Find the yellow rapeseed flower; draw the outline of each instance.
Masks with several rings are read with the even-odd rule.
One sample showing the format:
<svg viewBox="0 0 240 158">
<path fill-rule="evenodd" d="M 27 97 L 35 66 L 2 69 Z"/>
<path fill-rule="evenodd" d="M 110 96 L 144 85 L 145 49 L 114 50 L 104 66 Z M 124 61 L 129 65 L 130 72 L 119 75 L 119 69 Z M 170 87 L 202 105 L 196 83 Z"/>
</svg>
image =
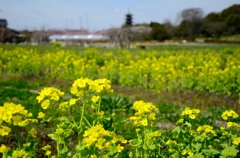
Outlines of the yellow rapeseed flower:
<svg viewBox="0 0 240 158">
<path fill-rule="evenodd" d="M 221 116 L 224 120 L 229 120 L 229 118 L 233 118 L 234 119 L 239 117 L 239 116 L 235 111 L 231 110 L 227 110 L 223 112 Z"/>
<path fill-rule="evenodd" d="M 97 156 L 95 155 L 91 155 L 90 158 L 97 158 Z"/>
<path fill-rule="evenodd" d="M 129 120 L 132 121 L 133 121 L 134 125 L 139 126 L 148 126 L 149 124 L 152 125 L 154 120 L 156 120 L 156 112 L 159 110 L 156 107 L 156 106 L 149 102 L 145 102 L 141 100 L 134 102 L 133 107 L 136 112 L 135 112 L 134 116 L 129 117 Z"/>
<path fill-rule="evenodd" d="M 45 116 L 46 115 L 42 112 L 39 112 L 38 114 L 38 118 L 44 118 Z"/>
<path fill-rule="evenodd" d="M 79 100 L 77 99 L 71 98 L 69 101 L 69 105 L 71 106 L 75 104 L 77 104 L 75 103 Z"/>
<path fill-rule="evenodd" d="M 233 127 L 239 127 L 239 125 L 237 123 L 233 122 L 228 122 L 227 125 L 228 128 Z"/>
<path fill-rule="evenodd" d="M 26 143 L 22 145 L 25 147 L 28 147 L 32 144 L 30 143 Z"/>
<path fill-rule="evenodd" d="M 69 102 L 65 101 L 67 102 L 63 102 L 59 104 L 59 109 L 62 109 L 60 110 L 65 111 L 69 109 L 70 107 Z"/>
<path fill-rule="evenodd" d="M 169 139 L 165 144 L 168 145 L 170 145 L 172 142 L 173 141 Z"/>
<path fill-rule="evenodd" d="M 208 125 L 202 125 L 204 126 L 200 126 L 197 128 L 197 132 L 201 134 L 202 136 L 206 136 L 208 134 L 212 134 L 210 135 L 216 136 L 216 132 L 214 131 L 212 126 Z"/>
<path fill-rule="evenodd" d="M 103 158 L 109 158 L 109 156 L 110 155 L 106 154 L 101 157 Z"/>
<path fill-rule="evenodd" d="M 29 135 L 35 138 L 37 136 L 37 132 L 35 128 L 31 128 L 31 129 L 32 130 L 28 131 Z"/>
<path fill-rule="evenodd" d="M 188 153 L 189 156 L 193 156 L 194 155 L 192 151 L 189 150 Z"/>
<path fill-rule="evenodd" d="M 191 119 L 195 119 L 196 117 L 196 115 L 192 114 L 190 114 L 189 117 Z"/>
<path fill-rule="evenodd" d="M 104 144 L 104 148 L 109 149 L 111 148 L 112 144 L 110 141 L 108 141 Z"/>
<path fill-rule="evenodd" d="M 39 92 L 39 96 L 36 97 L 36 99 L 37 99 L 39 103 L 46 99 L 48 99 L 58 101 L 60 96 L 63 96 L 64 94 L 64 92 L 62 92 L 56 88 L 52 87 L 48 87 L 43 89 Z"/>
<path fill-rule="evenodd" d="M 148 117 L 149 120 L 156 120 L 156 113 L 150 113 Z"/>
<path fill-rule="evenodd" d="M 146 117 L 145 119 L 141 120 L 141 125 L 144 126 L 148 126 L 148 121 Z"/>
<path fill-rule="evenodd" d="M 200 113 L 200 110 L 198 109 L 191 109 L 188 107 L 187 107 L 182 111 L 181 115 L 183 116 L 186 115 L 187 116 L 191 119 L 195 119 L 196 118 L 196 114 Z"/>
<path fill-rule="evenodd" d="M 233 138 L 232 143 L 235 145 L 239 145 L 240 143 L 240 137 L 236 137 L 238 138 Z"/>
<path fill-rule="evenodd" d="M 23 149 L 19 150 L 14 150 L 12 154 L 12 158 L 28 158 L 29 156 L 27 152 Z"/>
<path fill-rule="evenodd" d="M 50 100 L 45 100 L 41 103 L 41 107 L 44 109 L 48 109 L 50 105 Z"/>
<path fill-rule="evenodd" d="M 111 89 L 110 81 L 106 79 L 101 79 L 93 80 L 86 78 L 80 78 L 76 80 L 75 80 L 71 88 L 71 93 L 76 96 L 80 98 L 84 96 L 84 92 L 87 91 L 91 93 L 100 93 L 104 91 L 105 92 L 113 92 L 112 87 Z M 93 101 L 97 102 L 96 101 L 97 98 L 94 98 Z"/>
<path fill-rule="evenodd" d="M 52 147 L 49 145 L 47 145 L 43 147 L 42 146 L 42 150 L 46 150 L 45 151 L 50 149 Z"/>
<path fill-rule="evenodd" d="M 46 150 L 45 154 L 46 156 L 50 156 L 51 155 L 51 151 L 50 150 Z"/>
<path fill-rule="evenodd" d="M 181 153 L 182 155 L 186 155 L 187 154 L 187 150 L 185 148 Z"/>
<path fill-rule="evenodd" d="M 98 102 L 98 101 L 100 97 L 101 96 L 92 96 L 91 101 L 94 103 Z"/>
<path fill-rule="evenodd" d="M 99 150 L 102 150 L 104 148 L 104 144 L 106 141 L 106 139 L 105 139 L 101 137 L 101 138 L 98 139 L 95 145 Z"/>
<path fill-rule="evenodd" d="M 184 119 L 182 118 L 178 120 L 177 123 L 178 124 L 180 124 L 184 122 Z"/>
<path fill-rule="evenodd" d="M 119 153 L 125 148 L 119 144 L 118 143 L 117 150 Z"/>
<path fill-rule="evenodd" d="M 161 132 L 159 131 L 153 131 L 155 132 L 150 132 L 149 135 L 149 137 L 157 137 L 161 136 Z"/>
<path fill-rule="evenodd" d="M 6 126 L 0 126 L 0 135 L 3 136 L 9 135 L 10 131 L 11 133 L 11 128 L 10 128 Z"/>
<path fill-rule="evenodd" d="M 123 137 L 119 136 L 112 132 L 110 132 L 104 129 L 102 125 L 98 124 L 97 124 L 84 132 L 83 139 L 83 144 L 88 147 L 93 146 L 94 146 L 100 150 L 111 150 L 111 147 L 116 144 L 116 143 L 120 141 L 121 143 L 125 143 L 127 142 Z M 122 146 L 118 146 L 117 151 L 120 152 L 124 149 L 123 148 Z"/>
<path fill-rule="evenodd" d="M 0 153 L 5 153 L 8 149 L 8 147 L 6 145 L 2 144 L 0 148 Z"/>
</svg>

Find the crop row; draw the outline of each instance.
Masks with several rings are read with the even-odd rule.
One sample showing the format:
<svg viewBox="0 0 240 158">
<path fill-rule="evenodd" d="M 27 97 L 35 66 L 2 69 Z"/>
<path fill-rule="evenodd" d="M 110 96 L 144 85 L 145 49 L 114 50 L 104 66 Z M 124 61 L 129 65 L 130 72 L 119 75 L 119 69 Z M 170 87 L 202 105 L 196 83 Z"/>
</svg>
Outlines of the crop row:
<svg viewBox="0 0 240 158">
<path fill-rule="evenodd" d="M 19 48 L 12 50 L 6 50 L 0 49 L 0 70 L 2 74 L 9 72 L 18 73 L 25 75 L 36 76 L 40 76 L 73 81 L 77 78 L 82 77 L 86 77 L 94 79 L 99 78 L 107 78 L 114 84 L 126 86 L 145 87 L 143 88 L 162 90 L 162 89 L 175 90 L 184 90 L 188 89 L 197 91 L 219 93 L 230 95 L 240 93 L 240 49 L 236 48 L 230 51 L 222 50 L 216 52 L 210 49 L 206 49 L 199 52 L 189 52 L 185 51 L 181 52 L 169 51 L 164 51 L 160 52 L 154 51 L 141 51 L 137 53 L 133 53 L 130 51 L 123 50 L 114 52 L 102 52 L 96 49 L 88 49 L 80 53 L 58 49 L 55 51 L 47 52 L 49 51 L 41 52 L 32 49 L 30 50 Z"/>
</svg>

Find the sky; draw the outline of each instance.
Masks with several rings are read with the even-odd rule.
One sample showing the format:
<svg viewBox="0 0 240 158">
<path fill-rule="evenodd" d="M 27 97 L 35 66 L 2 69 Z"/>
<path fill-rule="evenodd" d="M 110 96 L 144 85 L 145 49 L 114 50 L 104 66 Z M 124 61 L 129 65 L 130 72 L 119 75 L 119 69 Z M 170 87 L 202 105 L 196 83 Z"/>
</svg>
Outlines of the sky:
<svg viewBox="0 0 240 158">
<path fill-rule="evenodd" d="M 87 29 L 91 31 L 95 31 L 112 28 L 119 27 L 125 22 L 125 16 L 129 11 L 133 16 L 133 24 L 142 23 L 149 23 L 152 21 L 162 23 L 167 20 L 173 23 L 177 23 L 177 16 L 182 10 L 192 8 L 201 8 L 206 16 L 209 12 L 220 12 L 224 9 L 234 4 L 240 4 L 240 0 L 0 0 L 0 19 L 7 19 L 9 28 L 20 30 L 26 29 L 30 30 L 51 29 Z"/>
</svg>

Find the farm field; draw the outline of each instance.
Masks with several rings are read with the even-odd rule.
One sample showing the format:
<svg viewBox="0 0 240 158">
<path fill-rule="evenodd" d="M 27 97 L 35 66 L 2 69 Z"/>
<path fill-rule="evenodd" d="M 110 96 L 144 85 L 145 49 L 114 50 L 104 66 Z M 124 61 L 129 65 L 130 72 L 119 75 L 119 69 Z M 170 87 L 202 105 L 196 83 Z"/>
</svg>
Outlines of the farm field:
<svg viewBox="0 0 240 158">
<path fill-rule="evenodd" d="M 50 157 L 191 157 L 236 157 L 240 155 L 239 113 L 240 109 L 240 46 L 229 45 L 207 46 L 150 46 L 145 49 L 136 48 L 130 49 L 96 48 L 63 47 L 45 46 L 28 46 L 0 45 L 0 100 L 1 126 L 0 151 L 3 157 Z"/>
</svg>

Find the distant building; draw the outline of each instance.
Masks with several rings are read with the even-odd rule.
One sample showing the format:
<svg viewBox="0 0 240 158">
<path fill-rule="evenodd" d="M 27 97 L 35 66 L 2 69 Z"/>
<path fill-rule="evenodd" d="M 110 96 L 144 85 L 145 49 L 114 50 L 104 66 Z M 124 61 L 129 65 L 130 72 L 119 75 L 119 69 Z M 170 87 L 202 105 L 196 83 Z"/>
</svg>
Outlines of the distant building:
<svg viewBox="0 0 240 158">
<path fill-rule="evenodd" d="M 18 31 L 11 29 L 7 27 L 8 24 L 6 19 L 0 19 L 0 41 L 1 43 L 5 43 L 10 42 L 8 43 L 15 42 L 16 42 L 17 38 L 18 38 L 20 33 Z"/>
<path fill-rule="evenodd" d="M 7 28 L 7 20 L 5 19 L 0 19 L 0 28 Z"/>
<path fill-rule="evenodd" d="M 123 26 L 132 26 L 133 24 L 133 17 L 131 13 L 127 13 L 129 14 L 126 14 L 125 25 Z"/>
<path fill-rule="evenodd" d="M 87 46 L 94 42 L 104 41 L 108 41 L 109 39 L 109 37 L 101 34 L 99 33 L 91 33 L 86 30 L 46 30 L 44 31 L 34 32 L 33 35 L 32 42 L 40 43 L 39 40 L 47 37 L 47 42 L 59 42 L 63 45 L 76 45 Z"/>
<path fill-rule="evenodd" d="M 90 34 L 88 35 L 53 35 L 49 37 L 50 41 L 54 42 L 57 41 L 101 41 L 110 39 L 107 37 L 109 36 L 99 35 Z"/>
</svg>

